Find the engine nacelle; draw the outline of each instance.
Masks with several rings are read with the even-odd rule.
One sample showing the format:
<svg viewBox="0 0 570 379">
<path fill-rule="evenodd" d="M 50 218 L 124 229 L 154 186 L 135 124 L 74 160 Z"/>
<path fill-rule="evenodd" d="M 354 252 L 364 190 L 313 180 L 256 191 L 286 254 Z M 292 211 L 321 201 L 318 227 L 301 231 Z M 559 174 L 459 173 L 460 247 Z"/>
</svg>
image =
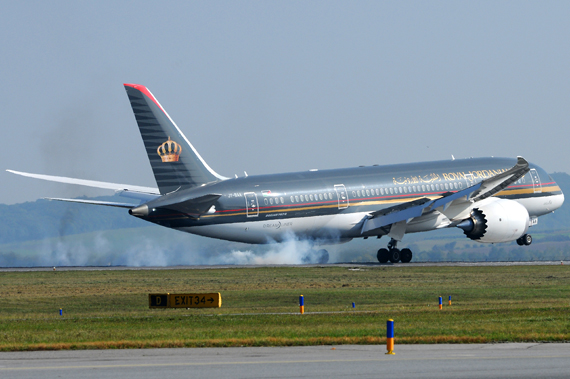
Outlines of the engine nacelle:
<svg viewBox="0 0 570 379">
<path fill-rule="evenodd" d="M 517 202 L 511 200 L 491 198 L 471 211 L 471 217 L 461 222 L 457 226 L 462 229 L 467 237 L 478 242 L 485 243 L 496 243 L 513 241 L 524 235 L 528 231 L 530 217 L 526 208 Z"/>
</svg>

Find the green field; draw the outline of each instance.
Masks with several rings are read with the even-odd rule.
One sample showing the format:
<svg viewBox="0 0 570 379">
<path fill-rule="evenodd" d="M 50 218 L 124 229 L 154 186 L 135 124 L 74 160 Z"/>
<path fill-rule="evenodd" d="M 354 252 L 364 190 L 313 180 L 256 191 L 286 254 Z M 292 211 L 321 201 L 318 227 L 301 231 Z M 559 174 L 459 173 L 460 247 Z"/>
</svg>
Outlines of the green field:
<svg viewBox="0 0 570 379">
<path fill-rule="evenodd" d="M 332 344 L 385 344 L 385 325 L 388 318 L 395 319 L 396 343 L 450 343 L 528 341 L 570 341 L 570 266 L 417 267 L 411 264 L 390 266 L 372 265 L 355 268 L 335 266 L 317 267 L 281 267 L 205 269 L 0 272 L 0 350 L 76 349 L 142 347 L 211 346 L 266 346 Z M 177 309 L 157 310 L 148 308 L 148 295 L 150 293 L 221 292 L 222 309 Z M 299 316 L 298 298 L 304 294 L 306 313 Z M 438 309 L 438 295 L 444 298 L 443 311 Z M 446 305 L 449 294 L 453 301 L 452 306 Z"/>
</svg>

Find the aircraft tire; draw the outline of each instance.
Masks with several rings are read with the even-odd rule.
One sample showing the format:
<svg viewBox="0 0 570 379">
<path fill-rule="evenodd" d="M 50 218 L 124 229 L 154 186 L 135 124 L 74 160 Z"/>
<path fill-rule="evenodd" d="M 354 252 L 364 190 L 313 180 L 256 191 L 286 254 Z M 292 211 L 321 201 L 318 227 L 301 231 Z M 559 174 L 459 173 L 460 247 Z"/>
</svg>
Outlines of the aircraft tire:
<svg viewBox="0 0 570 379">
<path fill-rule="evenodd" d="M 413 255 L 411 250 L 407 248 L 405 248 L 401 250 L 401 262 L 404 263 L 409 263 L 412 259 L 412 257 Z"/>
<path fill-rule="evenodd" d="M 394 248 L 389 251 L 389 258 L 390 262 L 394 263 L 398 263 L 400 261 L 401 257 L 401 255 L 400 250 Z"/>
<path fill-rule="evenodd" d="M 380 263 L 387 263 L 389 259 L 389 252 L 387 249 L 383 248 L 381 249 L 379 249 L 377 253 L 377 258 Z"/>
<path fill-rule="evenodd" d="M 523 237 L 521 237 L 516 240 L 516 241 L 519 246 L 523 246 L 524 244 Z"/>
<path fill-rule="evenodd" d="M 318 259 L 317 257 L 317 263 L 321 264 L 325 264 L 328 263 L 329 259 L 329 254 L 327 250 L 322 249 L 317 252 Z"/>
<path fill-rule="evenodd" d="M 532 241 L 532 236 L 529 234 L 525 234 L 522 238 L 523 243 L 527 246 L 531 245 Z"/>
</svg>

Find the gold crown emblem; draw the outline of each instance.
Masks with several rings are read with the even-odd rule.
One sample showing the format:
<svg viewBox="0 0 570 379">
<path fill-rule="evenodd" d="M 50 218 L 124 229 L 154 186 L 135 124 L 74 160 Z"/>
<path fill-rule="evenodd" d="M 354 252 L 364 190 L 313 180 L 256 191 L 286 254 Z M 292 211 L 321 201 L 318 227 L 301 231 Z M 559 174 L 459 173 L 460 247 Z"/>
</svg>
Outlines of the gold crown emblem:
<svg viewBox="0 0 570 379">
<path fill-rule="evenodd" d="M 171 140 L 170 135 L 167 141 L 160 145 L 157 150 L 158 155 L 160 156 L 163 162 L 177 162 L 182 151 L 182 146 L 174 141 Z"/>
</svg>

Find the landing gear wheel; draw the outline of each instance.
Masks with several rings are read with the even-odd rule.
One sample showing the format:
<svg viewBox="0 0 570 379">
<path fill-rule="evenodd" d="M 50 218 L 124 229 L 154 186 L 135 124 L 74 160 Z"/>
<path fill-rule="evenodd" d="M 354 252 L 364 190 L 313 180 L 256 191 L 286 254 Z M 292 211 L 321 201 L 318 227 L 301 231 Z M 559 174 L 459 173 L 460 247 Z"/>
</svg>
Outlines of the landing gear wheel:
<svg viewBox="0 0 570 379">
<path fill-rule="evenodd" d="M 383 248 L 382 248 L 378 250 L 377 254 L 377 258 L 380 263 L 387 263 L 389 259 L 389 252 L 387 249 Z"/>
<path fill-rule="evenodd" d="M 325 264 L 328 263 L 329 259 L 329 254 L 327 251 L 327 250 L 322 249 L 317 252 L 317 263 L 321 264 Z"/>
<path fill-rule="evenodd" d="M 526 234 L 520 238 L 522 238 L 522 241 L 526 246 L 531 245 L 532 241 L 532 236 L 530 234 Z"/>
<path fill-rule="evenodd" d="M 401 262 L 404 263 L 409 263 L 412 259 L 412 257 L 413 255 L 411 250 L 407 248 L 403 248 L 400 253 L 401 257 Z"/>
<path fill-rule="evenodd" d="M 523 240 L 522 238 L 524 237 L 521 237 L 516 240 L 516 241 L 519 246 L 523 246 L 524 244 Z"/>
<path fill-rule="evenodd" d="M 400 252 L 401 251 L 395 248 L 394 248 L 389 251 L 389 258 L 390 262 L 394 263 L 398 263 L 399 262 L 401 257 Z"/>
</svg>

